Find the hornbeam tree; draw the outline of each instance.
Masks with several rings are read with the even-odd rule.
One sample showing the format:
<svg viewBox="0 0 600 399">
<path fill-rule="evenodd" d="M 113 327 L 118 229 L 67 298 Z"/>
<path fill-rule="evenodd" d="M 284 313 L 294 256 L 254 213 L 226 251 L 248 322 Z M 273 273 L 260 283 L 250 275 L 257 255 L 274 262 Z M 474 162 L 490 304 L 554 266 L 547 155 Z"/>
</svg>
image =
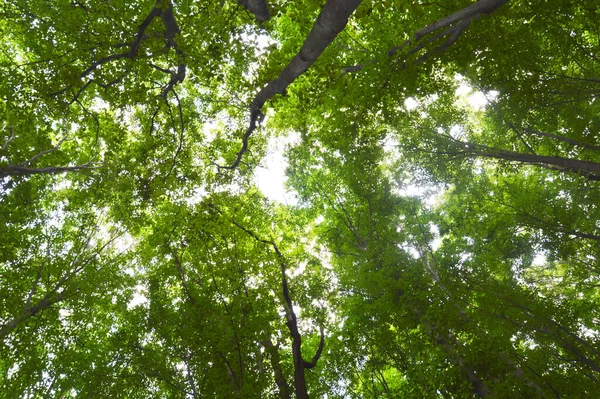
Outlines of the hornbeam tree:
<svg viewBox="0 0 600 399">
<path fill-rule="evenodd" d="M 48 1 L 0 0 L 0 315 L 0 398 L 214 398 L 594 397 L 600 378 L 599 281 L 600 263 L 600 140 L 598 5 L 593 1 L 450 0 L 446 1 L 362 0 L 218 0 Z"/>
</svg>

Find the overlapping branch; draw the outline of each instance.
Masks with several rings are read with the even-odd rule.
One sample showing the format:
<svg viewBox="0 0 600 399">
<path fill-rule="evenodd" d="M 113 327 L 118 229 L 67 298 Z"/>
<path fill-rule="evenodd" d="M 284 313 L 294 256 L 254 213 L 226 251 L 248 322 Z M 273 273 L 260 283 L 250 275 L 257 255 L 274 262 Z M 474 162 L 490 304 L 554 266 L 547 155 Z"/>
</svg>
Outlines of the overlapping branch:
<svg viewBox="0 0 600 399">
<path fill-rule="evenodd" d="M 508 2 L 508 0 L 478 0 L 477 2 L 454 13 L 430 24 L 417 31 L 412 39 L 407 39 L 402 45 L 394 47 L 388 51 L 388 55 L 392 56 L 405 47 L 415 44 L 425 37 L 444 28 L 448 28 L 439 34 L 428 39 L 427 42 L 432 42 L 447 36 L 447 40 L 439 47 L 437 51 L 442 52 L 451 46 L 460 36 L 472 21 L 476 20 L 485 15 L 489 15 L 501 6 Z M 424 44 L 419 44 L 408 52 L 415 52 L 422 48 Z"/>
<path fill-rule="evenodd" d="M 47 263 L 47 259 L 45 259 L 39 268 L 33 286 L 29 292 L 22 312 L 4 324 L 0 326 L 0 339 L 3 339 L 28 320 L 54 305 L 67 299 L 75 295 L 80 292 L 80 287 L 76 284 L 68 283 L 77 276 L 103 251 L 117 238 L 113 237 L 86 258 L 82 260 L 80 259 L 86 249 L 97 231 L 92 231 L 79 248 L 77 253 L 65 274 L 49 289 L 43 295 L 43 297 L 33 303 L 33 297 L 36 296 L 41 275 Z"/>
<path fill-rule="evenodd" d="M 541 167 L 547 169 L 563 172 L 575 173 L 590 180 L 596 181 L 600 181 L 600 163 L 577 159 L 517 152 L 473 143 L 454 140 L 455 142 L 449 150 L 444 150 L 432 151 L 436 154 L 445 155 L 449 155 L 457 157 L 478 157 L 517 162 Z"/>
</svg>

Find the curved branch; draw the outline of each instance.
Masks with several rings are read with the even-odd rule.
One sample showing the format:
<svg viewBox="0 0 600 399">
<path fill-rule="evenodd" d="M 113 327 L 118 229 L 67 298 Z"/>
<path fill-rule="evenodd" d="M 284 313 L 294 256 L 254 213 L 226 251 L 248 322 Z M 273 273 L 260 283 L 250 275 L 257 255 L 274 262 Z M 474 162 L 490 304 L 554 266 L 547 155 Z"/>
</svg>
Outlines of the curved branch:
<svg viewBox="0 0 600 399">
<path fill-rule="evenodd" d="M 80 78 L 84 78 L 93 72 L 97 68 L 102 65 L 115 60 L 125 58 L 132 59 L 136 56 L 144 36 L 146 30 L 154 18 L 158 17 L 162 12 L 161 8 L 159 8 L 157 3 L 152 9 L 141 24 L 139 25 L 135 40 L 131 43 L 129 51 L 122 53 L 110 55 L 94 62 L 80 75 Z"/>
<path fill-rule="evenodd" d="M 322 353 L 322 352 L 324 345 L 324 329 L 322 325 L 320 328 L 320 340 L 318 348 L 315 354 L 311 360 L 310 362 L 304 361 L 304 368 L 309 369 L 311 369 L 315 367 Z"/>
<path fill-rule="evenodd" d="M 53 289 L 48 293 L 34 305 L 29 307 L 21 314 L 0 327 L 0 338 L 3 338 L 7 336 L 20 325 L 29 319 L 35 316 L 39 313 L 49 308 L 55 304 L 62 301 L 80 291 L 77 287 L 72 295 L 68 290 L 64 289 L 60 292 L 57 292 L 57 289 Z"/>
<path fill-rule="evenodd" d="M 19 166 L 24 166 L 22 167 L 29 165 L 33 163 L 40 157 L 44 155 L 48 154 L 57 150 L 67 138 L 69 136 L 65 135 L 57 144 L 57 145 L 50 149 L 42 151 L 35 155 L 33 157 L 26 161 L 18 165 Z"/>
<path fill-rule="evenodd" d="M 271 365 L 273 369 L 276 384 L 279 389 L 279 394 L 280 398 L 285 399 L 291 399 L 290 388 L 285 378 L 281 364 L 280 357 L 278 351 L 278 346 L 275 346 L 269 338 L 261 342 L 267 352 L 269 353 L 271 361 Z"/>
<path fill-rule="evenodd" d="M 15 136 L 14 135 L 14 129 L 12 125 L 9 129 L 10 131 L 10 137 L 6 138 L 6 140 L 2 147 L 2 151 L 6 151 L 8 146 Z"/>
<path fill-rule="evenodd" d="M 134 40 L 129 44 L 125 44 L 119 47 L 124 47 L 129 46 L 129 50 L 121 53 L 112 54 L 91 63 L 91 65 L 81 73 L 80 79 L 84 79 L 98 68 L 103 65 L 117 60 L 126 59 L 132 60 L 136 58 L 143 40 L 148 37 L 146 31 L 154 19 L 160 17 L 165 29 L 164 36 L 167 42 L 167 48 L 174 47 L 178 60 L 177 71 L 161 70 L 171 75 L 170 81 L 165 86 L 162 91 L 162 96 L 166 96 L 177 84 L 183 82 L 186 76 L 186 65 L 184 62 L 185 56 L 177 44 L 176 37 L 180 34 L 180 30 L 173 12 L 173 5 L 171 1 L 167 1 L 157 0 L 157 2 L 147 15 L 144 20 L 138 27 Z M 96 83 L 105 88 L 116 83 L 124 77 L 123 75 L 114 81 L 107 84 L 101 84 L 97 82 L 92 78 L 83 86 L 78 90 L 74 98 L 73 103 L 88 88 L 91 83 Z M 68 89 L 63 89 L 52 94 L 57 95 L 64 93 Z"/>
<path fill-rule="evenodd" d="M 298 329 L 297 317 L 293 309 L 293 303 L 291 299 L 286 273 L 287 268 L 287 264 L 284 256 L 274 241 L 263 239 L 253 231 L 241 225 L 235 220 L 230 218 L 231 222 L 237 227 L 249 235 L 257 241 L 272 247 L 279 261 L 281 270 L 282 280 L 282 289 L 285 302 L 284 306 L 286 314 L 287 324 L 292 340 L 292 352 L 294 368 L 294 382 L 296 397 L 298 399 L 307 399 L 309 398 L 306 386 L 305 369 L 309 368 L 313 368 L 320 357 L 324 344 L 324 330 L 321 326 L 321 340 L 317 351 L 311 362 L 307 362 L 303 360 L 301 351 L 302 339 L 301 335 Z M 209 208 L 216 211 L 219 215 L 223 215 L 223 212 L 213 204 L 209 204 Z"/>
<path fill-rule="evenodd" d="M 277 78 L 271 81 L 259 91 L 252 101 L 249 108 L 250 114 L 250 125 L 243 137 L 243 143 L 235 161 L 229 166 L 219 167 L 225 169 L 236 169 L 248 147 L 248 140 L 256 128 L 256 123 L 262 121 L 263 115 L 260 108 L 277 94 L 283 94 L 291 83 L 312 66 L 321 54 L 345 27 L 350 16 L 360 4 L 362 0 L 328 0 L 322 9 L 313 27 L 304 42 L 300 50 L 280 74 Z"/>
<path fill-rule="evenodd" d="M 474 20 L 484 15 L 488 15 L 504 4 L 508 2 L 508 0 L 478 0 L 477 2 L 458 11 L 446 17 L 436 21 L 428 25 L 416 32 L 413 39 L 415 42 L 427 35 L 435 31 L 453 24 L 462 20 L 469 19 Z"/>
</svg>

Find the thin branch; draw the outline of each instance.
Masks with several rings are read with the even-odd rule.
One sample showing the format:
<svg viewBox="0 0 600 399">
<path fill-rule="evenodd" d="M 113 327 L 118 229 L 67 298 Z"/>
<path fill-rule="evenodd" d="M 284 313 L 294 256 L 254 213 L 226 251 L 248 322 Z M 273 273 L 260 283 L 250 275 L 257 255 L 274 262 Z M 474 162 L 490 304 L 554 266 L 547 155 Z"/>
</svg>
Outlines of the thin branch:
<svg viewBox="0 0 600 399">
<path fill-rule="evenodd" d="M 195 306 L 197 306 L 197 302 L 190 292 L 185 276 L 185 274 L 181 260 L 171 246 L 167 242 L 166 246 L 173 257 L 176 265 L 181 282 L 190 302 Z"/>
<path fill-rule="evenodd" d="M 444 18 L 438 20 L 422 28 L 415 33 L 412 38 L 407 39 L 400 45 L 392 47 L 386 54 L 390 57 L 395 55 L 401 50 L 412 45 L 406 53 L 408 55 L 416 53 L 423 49 L 427 43 L 432 43 L 444 37 L 449 36 L 445 42 L 435 49 L 424 54 L 415 61 L 416 64 L 421 63 L 427 59 L 431 53 L 441 53 L 445 51 L 460 38 L 465 29 L 469 26 L 471 22 L 485 15 L 489 15 L 504 4 L 509 0 L 478 0 L 477 2 L 458 11 Z M 342 76 L 347 73 L 360 71 L 366 64 L 343 67 Z M 438 34 L 431 37 L 424 41 L 420 41 L 427 36 L 443 28 L 448 28 Z M 406 67 L 406 60 L 401 66 Z"/>
<path fill-rule="evenodd" d="M 232 369 L 231 365 L 223 353 L 219 351 L 217 351 L 218 356 L 219 355 L 226 365 L 230 376 L 232 387 L 235 392 L 239 391 L 241 387 L 237 376 L 233 369 Z"/>
<path fill-rule="evenodd" d="M 167 94 L 172 91 L 177 84 L 183 82 L 186 76 L 186 65 L 184 62 L 185 56 L 177 44 L 176 38 L 181 33 L 173 12 L 173 4 L 169 1 L 166 2 L 159 0 L 156 3 L 139 26 L 134 39 L 130 44 L 124 44 L 117 47 L 129 47 L 129 50 L 121 53 L 112 54 L 95 61 L 80 74 L 80 79 L 84 79 L 93 73 L 97 69 L 103 65 L 119 60 L 126 59 L 133 60 L 137 57 L 142 41 L 150 36 L 145 33 L 155 18 L 160 17 L 165 28 L 164 37 L 167 41 L 167 48 L 174 48 L 178 59 L 177 72 L 173 72 L 169 70 L 152 66 L 171 76 L 170 81 L 162 88 L 161 95 L 166 98 Z M 106 84 L 102 84 L 94 79 L 90 79 L 77 91 L 72 102 L 76 101 L 91 84 L 95 83 L 104 88 L 109 87 L 121 81 L 130 71 L 126 70 L 125 74 Z M 68 88 L 53 93 L 54 96 L 64 93 Z"/>
<path fill-rule="evenodd" d="M 50 149 L 43 151 L 42 151 L 34 156 L 30 159 L 18 165 L 19 166 L 25 166 L 30 165 L 36 161 L 36 160 L 42 156 L 53 152 L 57 150 L 67 138 L 68 136 L 69 135 L 65 135 L 58 143 L 56 146 Z"/>
<path fill-rule="evenodd" d="M 97 68 L 102 65 L 115 60 L 126 58 L 133 59 L 137 55 L 139 48 L 144 36 L 145 31 L 149 26 L 153 19 L 161 15 L 162 9 L 158 7 L 158 3 L 157 3 L 143 21 L 141 25 L 139 25 L 136 37 L 132 43 L 131 43 L 129 51 L 122 53 L 110 55 L 94 62 L 80 75 L 80 78 L 84 78 L 93 72 Z"/>
<path fill-rule="evenodd" d="M 293 303 L 290 295 L 286 272 L 287 268 L 287 263 L 284 256 L 274 241 L 261 238 L 258 234 L 240 224 L 236 220 L 229 218 L 234 225 L 259 242 L 271 246 L 279 261 L 282 279 L 282 288 L 288 329 L 292 338 L 292 352 L 294 367 L 294 377 L 296 396 L 299 399 L 307 399 L 308 395 L 305 376 L 306 363 L 314 367 L 321 354 L 324 340 L 324 332 L 321 326 L 321 342 L 312 362 L 308 363 L 302 357 L 301 348 L 302 342 L 302 338 L 298 328 L 297 317 L 293 309 Z M 223 212 L 212 203 L 208 206 L 220 215 L 224 216 Z"/>
<path fill-rule="evenodd" d="M 484 96 L 488 104 L 491 105 L 496 112 L 510 128 L 517 136 L 524 145 L 532 154 L 536 155 L 536 153 L 533 149 L 527 142 L 520 131 L 513 122 L 506 118 L 501 110 L 498 106 L 494 101 L 490 101 L 486 96 Z M 482 92 L 484 92 L 484 90 L 480 84 L 467 72 L 466 74 L 474 85 Z"/>
<path fill-rule="evenodd" d="M 177 158 L 181 152 L 183 147 L 184 134 L 185 128 L 183 112 L 179 96 L 175 90 L 171 89 L 175 96 L 176 97 L 179 116 L 180 124 L 179 142 L 175 153 L 173 156 L 172 164 L 168 172 L 163 179 L 163 183 L 169 177 L 175 167 Z M 176 131 L 175 123 L 170 104 L 168 102 L 165 96 L 165 101 L 168 107 L 174 131 Z"/>
<path fill-rule="evenodd" d="M 76 287 L 72 290 L 65 289 L 60 292 L 57 292 L 56 288 L 47 293 L 47 294 L 34 305 L 30 307 L 20 315 L 11 320 L 0 327 L 0 338 L 4 338 L 25 321 L 35 316 L 39 313 L 55 304 L 64 300 L 78 293 L 80 289 Z"/>
<path fill-rule="evenodd" d="M 600 146 L 587 143 L 583 142 L 560 135 L 544 132 L 538 130 L 533 128 L 523 128 L 524 131 L 538 136 L 546 137 L 550 138 L 570 144 L 581 147 L 586 148 L 597 151 L 600 151 Z"/>
<path fill-rule="evenodd" d="M 237 168 L 242 161 L 243 156 L 248 148 L 248 141 L 250 137 L 256 128 L 258 123 L 259 125 L 264 119 L 264 115 L 261 110 L 256 110 L 251 114 L 249 126 L 242 138 L 242 147 L 238 153 L 237 153 L 235 161 L 231 165 L 227 166 L 223 166 L 217 165 L 218 169 L 227 169 L 232 170 Z"/>
<path fill-rule="evenodd" d="M 192 371 L 189 362 L 189 358 L 184 359 L 184 360 L 186 367 L 187 376 L 188 382 L 190 385 L 192 389 L 192 395 L 193 399 L 197 399 L 199 398 L 199 394 L 197 390 L 195 382 L 193 378 Z"/>
<path fill-rule="evenodd" d="M 24 311 L 27 311 L 31 306 L 31 301 L 37 290 L 38 284 L 41 278 L 42 271 L 47 259 L 46 257 L 38 269 L 37 275 L 32 288 L 29 293 L 24 307 Z"/>
<path fill-rule="evenodd" d="M 291 399 L 290 388 L 285 378 L 281 364 L 280 358 L 278 350 L 278 346 L 275 346 L 270 339 L 266 339 L 261 342 L 265 349 L 270 355 L 271 365 L 274 372 L 275 382 L 279 390 L 279 395 L 281 399 Z"/>
<path fill-rule="evenodd" d="M 413 39 L 415 42 L 427 35 L 437 30 L 451 25 L 462 20 L 469 19 L 473 20 L 478 18 L 483 15 L 488 15 L 504 4 L 508 2 L 508 0 L 478 0 L 477 2 L 454 13 L 449 16 L 436 21 L 432 24 L 428 25 L 416 32 Z"/>
</svg>

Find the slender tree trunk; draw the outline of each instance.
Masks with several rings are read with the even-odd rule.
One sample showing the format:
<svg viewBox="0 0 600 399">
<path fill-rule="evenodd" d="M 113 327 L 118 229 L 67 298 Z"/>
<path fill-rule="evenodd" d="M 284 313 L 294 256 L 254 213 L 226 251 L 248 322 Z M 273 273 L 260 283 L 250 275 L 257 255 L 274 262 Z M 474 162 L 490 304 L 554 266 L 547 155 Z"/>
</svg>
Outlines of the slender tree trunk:
<svg viewBox="0 0 600 399">
<path fill-rule="evenodd" d="M 271 365 L 274 371 L 275 382 L 278 387 L 279 391 L 279 395 L 281 399 L 291 399 L 290 388 L 288 384 L 283 373 L 278 348 L 272 343 L 270 339 L 268 339 L 263 342 L 263 345 L 268 353 L 270 357 Z"/>
<path fill-rule="evenodd" d="M 301 347 L 302 343 L 301 335 L 298 329 L 297 318 L 293 308 L 293 303 L 291 298 L 286 274 L 287 264 L 284 256 L 274 241 L 263 239 L 251 230 L 243 226 L 234 220 L 230 220 L 234 225 L 252 237 L 257 241 L 270 246 L 273 250 L 279 260 L 282 279 L 282 291 L 284 298 L 284 304 L 288 329 L 292 338 L 292 350 L 294 370 L 294 386 L 297 399 L 309 399 L 308 391 L 306 386 L 305 369 L 309 369 L 314 368 L 320 357 L 324 346 L 324 340 L 325 336 L 323 327 L 321 327 L 321 331 L 319 347 L 310 362 L 303 359 Z M 221 210 L 211 204 L 210 208 L 216 211 L 218 214 L 223 215 Z M 287 386 L 284 379 L 280 379 L 275 381 L 279 386 L 282 382 Z M 276 348 L 271 349 L 276 351 Z"/>
</svg>

